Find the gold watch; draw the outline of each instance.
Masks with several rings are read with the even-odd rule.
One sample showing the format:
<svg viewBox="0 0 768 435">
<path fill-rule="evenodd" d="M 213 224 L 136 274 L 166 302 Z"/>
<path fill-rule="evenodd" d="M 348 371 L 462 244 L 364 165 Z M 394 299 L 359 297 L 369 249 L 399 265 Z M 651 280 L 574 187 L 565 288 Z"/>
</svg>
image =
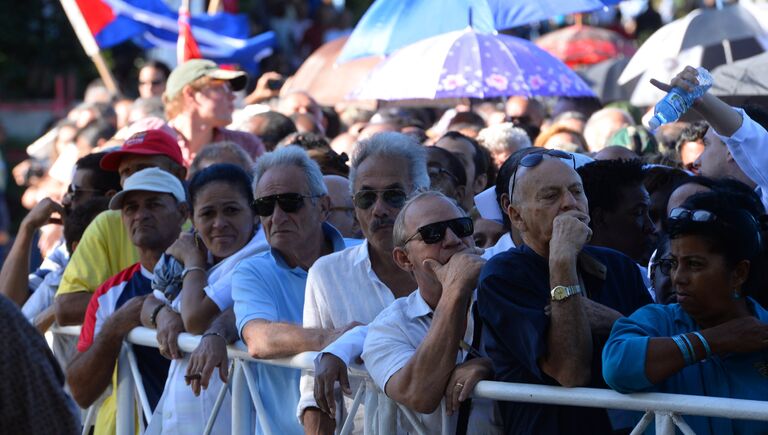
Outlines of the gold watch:
<svg viewBox="0 0 768 435">
<path fill-rule="evenodd" d="M 554 287 L 551 291 L 551 301 L 561 301 L 573 295 L 582 293 L 581 285 L 575 285 L 573 286 L 558 286 Z"/>
</svg>

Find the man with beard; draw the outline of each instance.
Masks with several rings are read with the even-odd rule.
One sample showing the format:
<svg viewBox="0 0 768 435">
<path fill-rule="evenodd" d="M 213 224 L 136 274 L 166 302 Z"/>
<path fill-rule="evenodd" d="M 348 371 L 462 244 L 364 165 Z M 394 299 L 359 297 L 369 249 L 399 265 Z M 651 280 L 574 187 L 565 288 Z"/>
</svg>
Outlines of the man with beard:
<svg viewBox="0 0 768 435">
<path fill-rule="evenodd" d="M 358 143 L 352 158 L 350 178 L 356 215 L 365 239 L 364 243 L 319 259 L 309 270 L 306 287 L 303 322 L 304 328 L 337 328 L 354 322 L 369 323 L 385 308 L 397 299 L 408 295 L 417 287 L 412 275 L 398 267 L 392 256 L 393 244 L 392 233 L 395 220 L 407 198 L 416 191 L 427 187 L 430 182 L 427 172 L 425 150 L 415 139 L 401 133 L 382 132 Z M 347 373 L 347 365 L 361 355 L 365 328 L 357 328 L 316 360 L 316 377 L 304 371 L 301 382 L 302 395 L 297 412 L 304 425 L 305 433 L 332 434 L 336 422 L 335 384 L 338 380 L 345 391 L 351 394 Z M 366 396 L 366 404 L 373 400 L 376 393 L 372 391 Z"/>
<path fill-rule="evenodd" d="M 20 306 L 46 281 L 60 280 L 71 253 L 63 242 L 59 244 L 51 255 L 33 272 L 29 273 L 29 259 L 35 232 L 41 227 L 49 223 L 58 224 L 73 210 L 96 198 L 109 198 L 121 189 L 119 177 L 117 173 L 100 169 L 99 162 L 106 153 L 94 153 L 77 160 L 71 183 L 60 205 L 48 197 L 43 199 L 29 212 L 22 222 L 13 245 L 0 272 L 0 294 L 4 295 Z M 58 214 L 60 218 L 53 218 L 54 214 Z"/>
</svg>

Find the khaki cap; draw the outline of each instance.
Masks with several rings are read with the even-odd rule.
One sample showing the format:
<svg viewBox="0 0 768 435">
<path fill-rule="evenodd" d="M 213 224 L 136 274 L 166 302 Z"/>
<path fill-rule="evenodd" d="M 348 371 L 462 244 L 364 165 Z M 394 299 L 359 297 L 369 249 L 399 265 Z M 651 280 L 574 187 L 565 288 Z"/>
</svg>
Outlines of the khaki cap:
<svg viewBox="0 0 768 435">
<path fill-rule="evenodd" d="M 164 97 L 169 100 L 175 98 L 178 94 L 185 86 L 202 77 L 210 77 L 215 79 L 226 80 L 230 82 L 233 91 L 238 91 L 245 88 L 247 81 L 247 76 L 246 72 L 221 69 L 215 62 L 204 59 L 191 59 L 175 68 L 171 73 L 167 81 Z"/>
</svg>

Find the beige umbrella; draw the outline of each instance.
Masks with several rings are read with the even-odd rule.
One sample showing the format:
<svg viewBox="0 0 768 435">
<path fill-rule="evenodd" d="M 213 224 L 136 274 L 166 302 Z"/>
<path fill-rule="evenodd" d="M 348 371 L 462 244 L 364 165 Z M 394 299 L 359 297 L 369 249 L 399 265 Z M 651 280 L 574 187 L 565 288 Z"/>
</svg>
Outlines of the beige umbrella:
<svg viewBox="0 0 768 435">
<path fill-rule="evenodd" d="M 340 64 L 335 63 L 348 37 L 343 37 L 324 44 L 309 56 L 294 75 L 281 90 L 280 95 L 284 95 L 296 91 L 304 91 L 308 93 L 321 105 L 332 106 L 341 102 L 345 102 L 345 97 L 361 83 L 371 71 L 383 58 L 378 56 L 365 57 Z"/>
</svg>

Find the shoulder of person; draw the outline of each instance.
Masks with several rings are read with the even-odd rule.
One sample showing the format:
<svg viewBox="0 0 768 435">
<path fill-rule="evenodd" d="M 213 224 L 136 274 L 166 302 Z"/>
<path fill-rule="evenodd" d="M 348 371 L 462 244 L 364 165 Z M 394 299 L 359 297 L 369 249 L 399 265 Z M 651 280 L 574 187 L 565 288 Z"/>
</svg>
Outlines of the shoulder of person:
<svg viewBox="0 0 768 435">
<path fill-rule="evenodd" d="M 483 267 L 481 273 L 480 278 L 481 282 L 485 277 L 494 275 L 496 276 L 501 275 L 507 278 L 514 280 L 518 278 L 522 278 L 533 272 L 531 266 L 535 260 L 532 256 L 528 254 L 519 248 L 511 248 L 511 249 L 498 253 L 489 259 L 487 261 Z"/>
<path fill-rule="evenodd" d="M 322 256 L 316 260 L 307 272 L 311 274 L 326 273 L 333 273 L 341 269 L 338 268 L 350 268 L 353 264 L 355 260 L 357 252 L 359 248 L 359 243 L 351 246 L 348 243 L 345 249 Z M 353 239 L 345 239 L 345 242 L 349 240 L 355 240 Z"/>
<path fill-rule="evenodd" d="M 620 267 L 632 268 L 634 270 L 639 274 L 638 264 L 625 254 L 611 248 L 588 245 L 583 248 L 583 252 L 604 264 L 605 266 L 609 268 L 609 273 L 611 268 Z"/>
</svg>

